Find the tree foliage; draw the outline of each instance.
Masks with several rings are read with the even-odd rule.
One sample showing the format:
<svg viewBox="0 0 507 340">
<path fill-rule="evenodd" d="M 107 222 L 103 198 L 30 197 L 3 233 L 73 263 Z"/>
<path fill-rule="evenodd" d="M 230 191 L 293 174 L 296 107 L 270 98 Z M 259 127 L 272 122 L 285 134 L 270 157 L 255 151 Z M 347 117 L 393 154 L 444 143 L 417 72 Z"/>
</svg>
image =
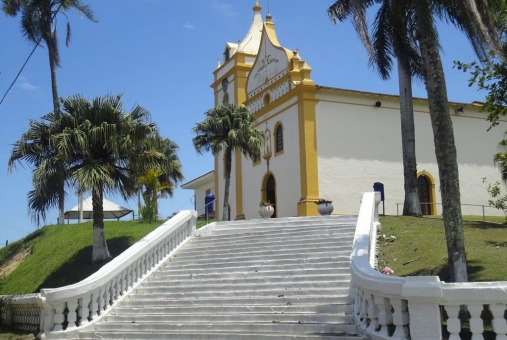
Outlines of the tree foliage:
<svg viewBox="0 0 507 340">
<path fill-rule="evenodd" d="M 497 125 L 499 119 L 507 114 L 507 64 L 502 62 L 493 55 L 490 55 L 486 62 L 482 63 L 475 61 L 468 63 L 464 63 L 459 61 L 455 61 L 455 67 L 466 72 L 470 72 L 471 76 L 469 80 L 469 86 L 476 84 L 479 90 L 484 90 L 488 92 L 486 96 L 485 101 L 480 108 L 480 111 L 488 113 L 487 119 L 491 124 L 490 128 Z"/>
<path fill-rule="evenodd" d="M 255 159 L 260 157 L 260 152 L 264 139 L 264 132 L 254 128 L 255 118 L 249 111 L 247 107 L 234 104 L 228 104 L 216 107 L 205 112 L 205 119 L 201 122 L 196 124 L 192 131 L 196 135 L 193 139 L 193 144 L 197 152 L 210 151 L 217 157 L 223 151 L 225 160 L 225 185 L 223 205 L 222 220 L 227 220 L 228 201 L 231 171 L 232 155 L 235 150 L 239 150 L 246 158 Z"/>
<path fill-rule="evenodd" d="M 58 14 L 62 14 L 67 18 L 66 33 L 66 45 L 68 46 L 71 40 L 71 27 L 67 15 L 65 14 L 68 10 L 73 9 L 91 21 L 96 22 L 91 6 L 83 4 L 80 0 L 2 0 L 2 10 L 8 16 L 14 17 L 21 14 L 21 31 L 26 38 L 33 44 L 38 45 L 44 41 L 48 51 L 51 79 L 53 107 L 53 114 L 59 117 L 60 111 L 58 89 L 57 85 L 56 68 L 61 66 L 58 40 L 57 19 Z M 45 201 L 44 196 L 54 193 L 50 188 L 38 186 L 42 191 L 35 190 L 31 194 L 30 199 L 32 207 L 30 211 L 35 213 L 35 221 L 40 222 L 39 216 L 43 216 L 47 207 L 40 205 Z M 64 202 L 64 178 L 57 174 L 61 169 L 56 171 L 53 180 L 56 181 L 58 176 L 62 182 L 58 184 L 51 182 L 51 187 L 58 186 L 58 197 L 56 197 L 59 208 L 58 222 L 63 224 Z M 37 189 L 37 183 L 34 183 Z"/>
</svg>

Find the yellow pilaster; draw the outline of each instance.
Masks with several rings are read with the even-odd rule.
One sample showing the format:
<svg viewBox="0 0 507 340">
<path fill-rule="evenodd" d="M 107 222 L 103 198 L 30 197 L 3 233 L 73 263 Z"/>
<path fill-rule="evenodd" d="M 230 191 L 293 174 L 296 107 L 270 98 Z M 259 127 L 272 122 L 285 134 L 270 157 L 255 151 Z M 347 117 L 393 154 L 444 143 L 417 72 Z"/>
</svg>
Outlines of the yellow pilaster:
<svg viewBox="0 0 507 340">
<path fill-rule="evenodd" d="M 220 220 L 220 210 L 219 189 L 219 176 L 218 172 L 219 159 L 218 161 L 219 156 L 215 154 L 214 159 L 214 180 L 215 194 L 215 198 L 216 200 L 214 204 L 215 208 L 215 219 Z"/>
<path fill-rule="evenodd" d="M 243 212 L 243 191 L 242 168 L 242 158 L 240 150 L 236 150 L 235 155 L 235 164 L 236 198 L 236 215 L 235 220 L 244 220 L 245 216 Z M 246 94 L 247 72 L 243 67 L 236 67 L 234 72 L 235 86 L 235 96 L 234 100 L 237 105 L 242 105 L 246 100 Z M 243 53 L 237 52 L 235 56 L 237 65 L 245 65 L 245 56 Z"/>
<path fill-rule="evenodd" d="M 302 90 L 298 95 L 299 144 L 300 151 L 301 187 L 301 197 L 298 203 L 297 211 L 299 216 L 318 216 L 319 214 L 315 203 L 319 198 L 318 173 L 317 141 L 316 136 L 316 105 L 317 101 L 315 97 L 316 86 L 303 86 Z"/>
</svg>

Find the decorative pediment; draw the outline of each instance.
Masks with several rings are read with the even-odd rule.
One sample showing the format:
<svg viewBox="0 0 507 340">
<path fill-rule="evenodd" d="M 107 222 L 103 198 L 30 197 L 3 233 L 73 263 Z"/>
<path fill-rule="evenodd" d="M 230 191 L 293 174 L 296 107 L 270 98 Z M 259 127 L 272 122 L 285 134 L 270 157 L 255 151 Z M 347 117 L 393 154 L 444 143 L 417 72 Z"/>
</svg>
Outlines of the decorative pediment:
<svg viewBox="0 0 507 340">
<path fill-rule="evenodd" d="M 249 75 L 247 83 L 247 98 L 250 98 L 264 89 L 268 85 L 286 75 L 289 69 L 291 52 L 278 44 L 274 30 L 269 27 L 269 23 L 265 23 L 263 30 L 259 52 L 257 58 Z"/>
</svg>

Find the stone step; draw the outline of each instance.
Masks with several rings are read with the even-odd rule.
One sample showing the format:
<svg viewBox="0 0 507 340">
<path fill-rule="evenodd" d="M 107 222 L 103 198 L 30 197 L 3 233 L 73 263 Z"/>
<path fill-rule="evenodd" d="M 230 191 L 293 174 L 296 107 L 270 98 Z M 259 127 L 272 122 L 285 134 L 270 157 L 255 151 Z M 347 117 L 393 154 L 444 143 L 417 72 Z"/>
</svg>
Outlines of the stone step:
<svg viewBox="0 0 507 340">
<path fill-rule="evenodd" d="M 227 239 L 228 242 L 235 240 L 254 238 L 261 238 L 273 237 L 277 238 L 284 237 L 292 237 L 305 236 L 313 238 L 317 238 L 319 235 L 340 233 L 347 237 L 354 233 L 356 229 L 347 227 L 342 228 L 334 226 L 316 226 L 318 227 L 298 228 L 279 228 L 277 229 L 271 228 L 263 230 L 247 230 L 243 231 L 225 230 L 212 230 L 210 236 L 197 236 L 198 235 L 207 235 L 202 230 L 196 231 L 196 242 L 205 239 L 213 240 L 218 239 Z"/>
<path fill-rule="evenodd" d="M 234 289 L 207 288 L 206 292 L 201 289 L 194 289 L 191 291 L 183 289 L 169 289 L 161 287 L 157 288 L 151 287 L 149 288 L 139 287 L 134 290 L 134 294 L 156 295 L 163 299 L 187 298 L 188 299 L 201 299 L 213 297 L 276 297 L 321 296 L 338 295 L 348 295 L 349 288 L 347 282 L 335 282 L 326 286 L 321 286 L 316 288 L 309 285 L 295 285 L 291 288 L 279 287 L 275 288 L 265 286 L 261 289 L 256 287 L 255 290 L 247 289 L 242 289 L 242 287 L 237 287 Z"/>
<path fill-rule="evenodd" d="M 260 261 L 261 260 L 251 259 L 247 261 L 236 261 L 235 259 L 219 262 L 202 263 L 196 262 L 189 264 L 182 262 L 172 262 L 166 261 L 160 269 L 161 272 L 165 272 L 171 270 L 194 269 L 203 269 L 207 271 L 226 270 L 225 268 L 248 268 L 249 270 L 253 270 L 265 268 L 294 266 L 298 266 L 304 268 L 317 268 L 322 264 L 328 264 L 331 260 L 335 260 L 338 263 L 345 263 L 348 268 L 350 256 L 341 255 L 343 256 L 337 256 L 332 259 L 325 257 L 296 257 L 280 259 L 272 259 Z"/>
<path fill-rule="evenodd" d="M 251 306 L 245 305 L 199 305 L 188 306 L 169 306 L 165 305 L 159 306 L 151 306 L 143 305 L 138 307 L 126 306 L 123 305 L 111 312 L 111 315 L 131 315 L 150 314 L 164 314 L 168 315 L 173 314 L 246 314 L 264 314 L 269 313 L 273 314 L 282 313 L 286 314 L 301 313 L 336 313 L 349 314 L 353 312 L 353 306 L 346 304 L 295 304 L 273 305 L 255 305 Z"/>
<path fill-rule="evenodd" d="M 302 260 L 298 259 L 290 261 L 272 261 L 268 264 L 257 264 L 253 263 L 249 264 L 242 263 L 238 264 L 234 262 L 212 264 L 212 266 L 204 265 L 198 265 L 186 266 L 182 263 L 172 263 L 159 267 L 159 270 L 151 274 L 156 276 L 175 275 L 216 275 L 222 273 L 225 275 L 235 275 L 238 273 L 251 272 L 272 272 L 281 271 L 304 270 L 349 270 L 349 256 L 338 257 L 335 262 L 328 262 L 331 260 L 323 258 Z"/>
<path fill-rule="evenodd" d="M 258 271 L 249 271 L 243 267 L 244 268 L 238 268 L 238 271 L 223 273 L 198 273 L 188 272 L 181 274 L 156 272 L 147 279 L 146 282 L 164 281 L 169 281 L 174 282 L 174 281 L 197 280 L 219 280 L 242 279 L 276 278 L 281 277 L 314 276 L 318 277 L 329 274 L 334 275 L 346 275 L 350 276 L 349 270 L 344 270 L 336 271 L 334 267 L 332 272 L 331 269 L 306 269 L 299 267 L 292 270 Z"/>
<path fill-rule="evenodd" d="M 257 333 L 280 333 L 285 334 L 289 333 L 296 334 L 331 334 L 335 333 L 340 334 L 356 334 L 356 326 L 353 324 L 329 323 L 323 324 L 287 323 L 277 322 L 272 322 L 265 323 L 259 322 L 253 322 L 243 323 L 239 322 L 231 323 L 195 323 L 151 322 L 107 322 L 93 325 L 96 331 L 134 332 L 145 331 L 158 332 L 162 331 L 169 332 L 173 331 L 184 332 L 234 332 Z"/>
<path fill-rule="evenodd" d="M 166 339 L 177 340 L 296 340 L 294 339 L 303 340 L 368 340 L 369 338 L 360 336 L 341 334 L 332 334 L 328 333 L 320 334 L 277 334 L 247 333 L 242 331 L 236 332 L 226 332 L 222 333 L 218 332 L 211 333 L 201 332 L 182 332 L 178 331 L 172 332 L 160 332 L 154 333 L 149 331 L 145 332 L 130 332 L 128 333 L 120 331 L 115 332 L 92 331 L 82 333 L 80 339 L 87 340 L 95 340 L 99 339 L 108 340 L 129 339 L 168 340 Z"/>
<path fill-rule="evenodd" d="M 350 244 L 337 244 L 333 245 L 329 244 L 323 245 L 317 245 L 313 244 L 308 246 L 300 245 L 296 246 L 288 245 L 279 246 L 279 248 L 274 247 L 261 249 L 257 248 L 232 250 L 228 247 L 216 247 L 213 249 L 190 249 L 190 251 L 185 251 L 177 252 L 171 257 L 174 258 L 197 259 L 202 258 L 231 256 L 232 253 L 237 257 L 260 255 L 278 255 L 287 254 L 316 252 L 320 253 L 326 251 L 332 252 L 333 251 L 345 251 L 350 254 L 351 249 Z"/>
<path fill-rule="evenodd" d="M 201 278 L 172 279 L 164 278 L 150 277 L 144 282 L 143 287 L 163 286 L 174 287 L 178 287 L 182 286 L 187 287 L 192 287 L 196 286 L 201 287 L 212 286 L 236 285 L 251 286 L 251 285 L 284 284 L 292 284 L 308 282 L 312 282 L 343 281 L 350 282 L 351 275 L 347 273 L 324 273 L 326 274 L 314 275 L 297 275 L 258 277 L 252 277 L 248 275 L 244 275 L 240 277 L 230 278 L 221 278 L 217 279 Z"/>
<path fill-rule="evenodd" d="M 357 219 L 357 215 L 348 215 L 344 216 L 332 216 L 323 218 L 321 217 L 299 217 L 287 218 L 265 219 L 257 219 L 237 221 L 215 222 L 215 227 L 224 228 L 233 228 L 235 229 L 240 227 L 252 229 L 251 228 L 271 226 L 289 225 L 294 227 L 312 225 L 319 225 L 329 223 L 355 225 Z"/>
<path fill-rule="evenodd" d="M 347 315 L 343 313 L 337 314 L 315 313 L 258 313 L 224 314 L 203 314 L 199 313 L 181 314 L 162 314 L 158 313 L 150 314 L 143 310 L 140 314 L 118 315 L 108 315 L 104 318 L 104 322 L 121 323 L 140 323 L 147 322 L 160 324 L 161 323 L 204 323 L 208 324 L 247 323 L 267 323 L 271 322 L 288 323 L 317 324 L 340 323 L 353 323 L 353 317 L 351 313 Z"/>
<path fill-rule="evenodd" d="M 338 256 L 345 256 L 350 255 L 350 250 L 332 249 L 325 249 L 305 250 L 297 251 L 291 250 L 287 251 L 259 253 L 232 253 L 203 256 L 179 256 L 176 254 L 167 260 L 165 264 L 185 262 L 187 264 L 202 264 L 225 261 L 232 259 L 239 263 L 254 261 L 259 261 L 284 259 L 316 257 L 334 258 Z"/>
<path fill-rule="evenodd" d="M 157 282 L 153 283 L 149 282 L 144 283 L 141 287 L 136 288 L 136 293 L 160 293 L 166 291 L 169 293 L 198 294 L 205 293 L 231 293 L 240 291 L 245 292 L 259 292 L 263 291 L 269 294 L 271 292 L 282 292 L 285 290 L 290 290 L 323 289 L 342 288 L 350 286 L 350 279 L 330 279 L 326 281 L 316 281 L 307 278 L 297 282 L 268 282 L 236 284 L 235 282 L 228 282 L 220 284 L 206 283 L 189 284 L 185 286 L 164 282 Z"/>
<path fill-rule="evenodd" d="M 232 243 L 229 245 L 225 245 L 219 246 L 214 243 L 210 245 L 205 244 L 201 244 L 197 247 L 193 247 L 192 242 L 189 242 L 189 246 L 179 249 L 177 254 L 195 254 L 204 253 L 208 254 L 215 253 L 220 253 L 231 249 L 232 246 L 237 246 L 242 252 L 251 251 L 255 251 L 276 250 L 286 248 L 295 248 L 299 249 L 325 247 L 343 247 L 351 248 L 351 239 L 345 239 L 339 236 L 330 236 L 323 240 L 308 240 L 307 238 L 303 238 L 295 240 L 290 240 L 290 242 L 285 239 L 277 241 L 268 241 L 261 243 L 246 243 L 239 245 L 236 243 Z"/>
<path fill-rule="evenodd" d="M 334 295 L 312 296 L 313 295 L 301 296 L 258 296 L 241 296 L 209 297 L 205 298 L 201 297 L 197 299 L 183 297 L 173 298 L 160 295 L 141 295 L 131 294 L 121 301 L 120 306 L 125 307 L 169 306 L 185 306 L 189 307 L 200 306 L 247 306 L 251 307 L 260 306 L 275 306 L 284 307 L 288 305 L 292 306 L 309 305 L 346 304 L 351 303 L 351 297 L 344 295 L 338 295 L 338 291 L 334 291 Z"/>
</svg>

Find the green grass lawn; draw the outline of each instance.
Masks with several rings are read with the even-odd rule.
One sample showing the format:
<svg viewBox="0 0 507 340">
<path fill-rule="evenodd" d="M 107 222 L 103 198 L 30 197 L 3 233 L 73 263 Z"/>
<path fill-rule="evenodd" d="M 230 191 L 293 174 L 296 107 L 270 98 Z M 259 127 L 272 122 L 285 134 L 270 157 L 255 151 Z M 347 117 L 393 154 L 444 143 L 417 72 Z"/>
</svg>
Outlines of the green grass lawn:
<svg viewBox="0 0 507 340">
<path fill-rule="evenodd" d="M 25 238 L 0 249 L 0 267 L 20 252 L 29 252 L 30 254 L 12 273 L 0 281 L 0 295 L 17 294 L 23 294 L 39 292 L 41 288 L 55 288 L 75 283 L 80 281 L 99 269 L 104 263 L 91 264 L 92 248 L 92 221 L 80 224 L 46 226 L 32 233 Z M 162 224 L 162 221 L 149 224 L 134 221 L 105 221 L 105 232 L 110 253 L 114 258 L 134 243 Z"/>
<path fill-rule="evenodd" d="M 441 280 L 449 282 L 447 259 L 447 253 L 443 221 L 441 216 L 432 218 L 422 217 L 386 216 L 380 218 L 382 226 L 381 234 L 387 236 L 379 239 L 380 252 L 379 257 L 379 268 L 387 266 L 395 271 L 394 275 L 401 276 L 428 275 L 438 275 Z M 479 282 L 484 281 L 506 281 L 505 260 L 507 256 L 507 228 L 504 217 L 487 217 L 487 222 L 482 222 L 482 216 L 464 216 L 465 244 L 467 256 L 469 281 Z M 395 239 L 390 237 L 395 235 Z"/>
</svg>

